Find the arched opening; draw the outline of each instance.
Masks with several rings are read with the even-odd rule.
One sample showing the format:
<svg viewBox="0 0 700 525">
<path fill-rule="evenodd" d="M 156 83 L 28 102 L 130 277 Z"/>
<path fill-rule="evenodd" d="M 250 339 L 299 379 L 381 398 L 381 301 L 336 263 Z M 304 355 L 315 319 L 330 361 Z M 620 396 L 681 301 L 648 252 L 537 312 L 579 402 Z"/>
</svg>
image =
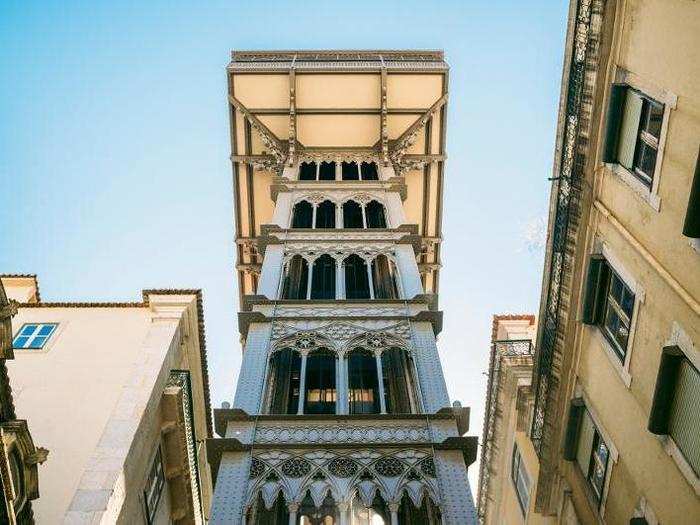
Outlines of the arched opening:
<svg viewBox="0 0 700 525">
<path fill-rule="evenodd" d="M 397 348 L 391 348 L 383 351 L 381 359 L 384 388 L 384 396 L 387 413 L 400 414 L 408 414 L 413 412 L 411 404 L 413 388 L 413 385 L 410 362 L 410 358 L 404 350 Z"/>
<path fill-rule="evenodd" d="M 370 180 L 374 181 L 378 180 L 378 173 L 377 164 L 374 162 L 365 162 L 363 161 L 360 166 L 361 170 L 361 174 L 362 180 Z"/>
<path fill-rule="evenodd" d="M 329 200 L 326 200 L 318 204 L 316 212 L 316 221 L 315 228 L 335 228 L 335 220 L 336 204 Z"/>
<path fill-rule="evenodd" d="M 330 255 L 324 254 L 314 261 L 312 277 L 312 283 L 310 299 L 335 299 L 336 295 L 335 284 L 336 279 L 335 275 L 336 269 L 336 262 Z"/>
<path fill-rule="evenodd" d="M 313 162 L 302 162 L 300 166 L 299 173 L 299 180 L 316 180 L 317 171 L 317 167 L 316 163 L 312 161 Z"/>
<path fill-rule="evenodd" d="M 317 507 L 311 495 L 307 493 L 300 506 L 299 511 L 300 516 L 299 525 L 334 525 L 338 524 L 340 519 L 339 512 L 334 499 L 330 493 L 326 495 L 320 507 Z"/>
<path fill-rule="evenodd" d="M 370 299 L 369 281 L 366 264 L 364 260 L 356 254 L 352 254 L 344 260 L 345 285 L 346 299 Z"/>
<path fill-rule="evenodd" d="M 282 293 L 282 299 L 288 299 L 303 300 L 307 298 L 308 284 L 308 264 L 306 260 L 299 255 L 294 255 L 287 263 Z"/>
<path fill-rule="evenodd" d="M 367 507 L 359 496 L 354 497 L 351 504 L 351 521 L 352 525 L 389 525 L 391 522 L 390 512 L 386 503 L 378 491 L 377 491 L 372 502 L 371 506 Z"/>
<path fill-rule="evenodd" d="M 365 209 L 367 224 L 367 228 L 386 228 L 387 224 L 383 205 L 375 200 L 372 200 L 367 204 Z"/>
<path fill-rule="evenodd" d="M 410 497 L 404 492 L 398 512 L 398 523 L 401 525 L 438 525 L 442 523 L 439 509 L 428 496 L 424 496 L 420 507 L 416 507 Z"/>
<path fill-rule="evenodd" d="M 361 205 L 352 200 L 347 200 L 343 205 L 343 216 L 344 228 L 364 228 Z"/>
<path fill-rule="evenodd" d="M 335 180 L 336 176 L 336 162 L 331 162 L 325 161 L 321 163 L 319 169 L 319 180 Z"/>
<path fill-rule="evenodd" d="M 312 204 L 307 201 L 301 201 L 294 205 L 293 211 L 292 228 L 312 228 L 313 208 Z"/>
<path fill-rule="evenodd" d="M 269 414 L 297 414 L 300 389 L 301 359 L 299 353 L 289 348 L 286 348 L 279 351 L 275 352 L 270 360 L 270 367 L 268 384 Z"/>
<path fill-rule="evenodd" d="M 334 414 L 336 406 L 336 358 L 335 354 L 326 349 L 319 349 L 309 354 L 307 358 L 305 380 L 305 393 L 304 414 Z"/>
<path fill-rule="evenodd" d="M 397 279 L 397 273 L 394 263 L 387 258 L 384 254 L 379 254 L 372 262 L 372 276 L 375 299 L 399 299 L 399 294 Z"/>
<path fill-rule="evenodd" d="M 375 356 L 370 352 L 361 348 L 357 348 L 348 354 L 348 386 L 349 414 L 376 414 L 380 412 L 380 406 L 376 360 Z"/>
<path fill-rule="evenodd" d="M 267 509 L 261 494 L 258 494 L 255 504 L 251 506 L 246 517 L 246 523 L 249 525 L 289 525 L 289 516 L 287 507 L 283 495 L 279 494 L 271 509 Z"/>
<path fill-rule="evenodd" d="M 356 162 L 347 162 L 343 161 L 341 165 L 342 180 L 359 180 L 359 171 L 358 166 Z"/>
</svg>

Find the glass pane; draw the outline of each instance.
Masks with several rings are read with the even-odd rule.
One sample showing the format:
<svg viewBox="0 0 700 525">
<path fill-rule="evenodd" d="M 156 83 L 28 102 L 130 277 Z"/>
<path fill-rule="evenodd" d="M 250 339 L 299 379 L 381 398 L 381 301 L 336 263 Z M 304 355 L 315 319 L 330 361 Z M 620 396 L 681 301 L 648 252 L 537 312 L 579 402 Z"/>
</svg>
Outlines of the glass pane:
<svg viewBox="0 0 700 525">
<path fill-rule="evenodd" d="M 45 325 L 41 325 L 40 329 L 39 330 L 38 335 L 45 336 L 46 336 L 50 335 L 53 331 L 55 327 L 56 326 L 52 324 L 49 324 Z"/>
<path fill-rule="evenodd" d="M 627 326 L 618 314 L 614 307 L 609 303 L 607 306 L 605 322 L 605 332 L 608 337 L 613 343 L 613 347 L 616 352 L 623 359 L 625 355 L 629 333 L 629 329 Z"/>
<path fill-rule="evenodd" d="M 14 348 L 25 348 L 28 340 L 29 340 L 29 337 L 23 336 L 20 335 L 15 338 L 13 345 Z"/>
<path fill-rule="evenodd" d="M 32 341 L 29 346 L 29 348 L 35 349 L 39 349 L 43 347 L 48 337 L 44 336 L 36 336 Z"/>
<path fill-rule="evenodd" d="M 37 328 L 40 325 L 34 324 L 25 324 L 22 328 L 20 334 L 20 335 L 27 336 L 31 336 Z"/>
<path fill-rule="evenodd" d="M 596 431 L 594 442 L 594 448 L 592 452 L 592 464 L 589 479 L 591 484 L 598 499 L 600 500 L 603 492 L 609 452 L 605 443 L 598 432 Z"/>
<path fill-rule="evenodd" d="M 645 101 L 647 106 L 644 125 L 645 130 L 659 140 L 663 118 L 664 106 L 661 104 L 647 100 Z"/>
</svg>

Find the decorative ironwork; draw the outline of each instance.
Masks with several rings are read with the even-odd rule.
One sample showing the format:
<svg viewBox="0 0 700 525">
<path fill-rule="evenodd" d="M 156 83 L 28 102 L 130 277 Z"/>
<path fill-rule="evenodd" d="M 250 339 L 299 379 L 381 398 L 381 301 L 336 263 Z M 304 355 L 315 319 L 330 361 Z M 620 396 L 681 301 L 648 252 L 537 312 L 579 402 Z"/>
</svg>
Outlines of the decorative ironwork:
<svg viewBox="0 0 700 525">
<path fill-rule="evenodd" d="M 311 470 L 311 464 L 303 458 L 294 457 L 287 460 L 282 464 L 281 470 L 284 475 L 291 478 L 300 478 L 308 475 Z"/>
<path fill-rule="evenodd" d="M 265 464 L 261 461 L 253 457 L 251 464 L 249 473 L 249 477 L 253 479 L 260 477 L 264 473 L 266 469 Z"/>
<path fill-rule="evenodd" d="M 423 474 L 430 477 L 435 478 L 437 477 L 435 464 L 432 457 L 427 457 L 420 461 L 419 466 Z"/>
<path fill-rule="evenodd" d="M 349 478 L 355 475 L 359 469 L 358 464 L 352 459 L 343 457 L 339 457 L 332 460 L 329 464 L 328 468 L 330 473 L 339 478 Z"/>
<path fill-rule="evenodd" d="M 400 475 L 405 469 L 403 464 L 398 459 L 391 457 L 384 457 L 377 461 L 374 467 L 376 472 L 382 476 L 387 477 L 396 477 Z"/>
</svg>

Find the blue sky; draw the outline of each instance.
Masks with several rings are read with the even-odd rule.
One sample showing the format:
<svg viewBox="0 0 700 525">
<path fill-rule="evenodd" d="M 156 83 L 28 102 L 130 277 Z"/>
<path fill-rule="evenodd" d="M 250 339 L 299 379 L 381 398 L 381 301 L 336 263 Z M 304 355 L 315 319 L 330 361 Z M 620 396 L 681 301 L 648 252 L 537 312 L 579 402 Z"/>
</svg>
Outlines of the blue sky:
<svg viewBox="0 0 700 525">
<path fill-rule="evenodd" d="M 230 49 L 444 48 L 451 69 L 445 197 L 443 265 L 440 304 L 446 318 L 439 343 L 450 394 L 473 409 L 471 434 L 481 434 L 491 320 L 493 313 L 537 312 L 543 255 L 539 242 L 548 199 L 567 10 L 565 0 L 520 1 L 250 2 L 37 2 L 4 0 L 0 6 L 0 226 L 0 273 L 38 273 L 43 300 L 139 300 L 141 288 L 202 287 L 214 407 L 232 398 L 240 362 L 240 343 L 236 324 L 237 292 L 234 276 L 233 213 L 225 74 Z"/>
</svg>

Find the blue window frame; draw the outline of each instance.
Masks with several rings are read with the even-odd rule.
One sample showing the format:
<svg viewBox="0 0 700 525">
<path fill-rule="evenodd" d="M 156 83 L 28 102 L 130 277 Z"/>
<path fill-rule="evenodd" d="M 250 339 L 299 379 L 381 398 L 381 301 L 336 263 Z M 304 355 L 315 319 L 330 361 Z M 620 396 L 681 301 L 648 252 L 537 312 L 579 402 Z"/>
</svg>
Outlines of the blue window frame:
<svg viewBox="0 0 700 525">
<path fill-rule="evenodd" d="M 21 328 L 13 340 L 13 348 L 18 349 L 40 349 L 44 347 L 48 339 L 55 331 L 58 325 L 57 323 L 26 323 Z"/>
</svg>

